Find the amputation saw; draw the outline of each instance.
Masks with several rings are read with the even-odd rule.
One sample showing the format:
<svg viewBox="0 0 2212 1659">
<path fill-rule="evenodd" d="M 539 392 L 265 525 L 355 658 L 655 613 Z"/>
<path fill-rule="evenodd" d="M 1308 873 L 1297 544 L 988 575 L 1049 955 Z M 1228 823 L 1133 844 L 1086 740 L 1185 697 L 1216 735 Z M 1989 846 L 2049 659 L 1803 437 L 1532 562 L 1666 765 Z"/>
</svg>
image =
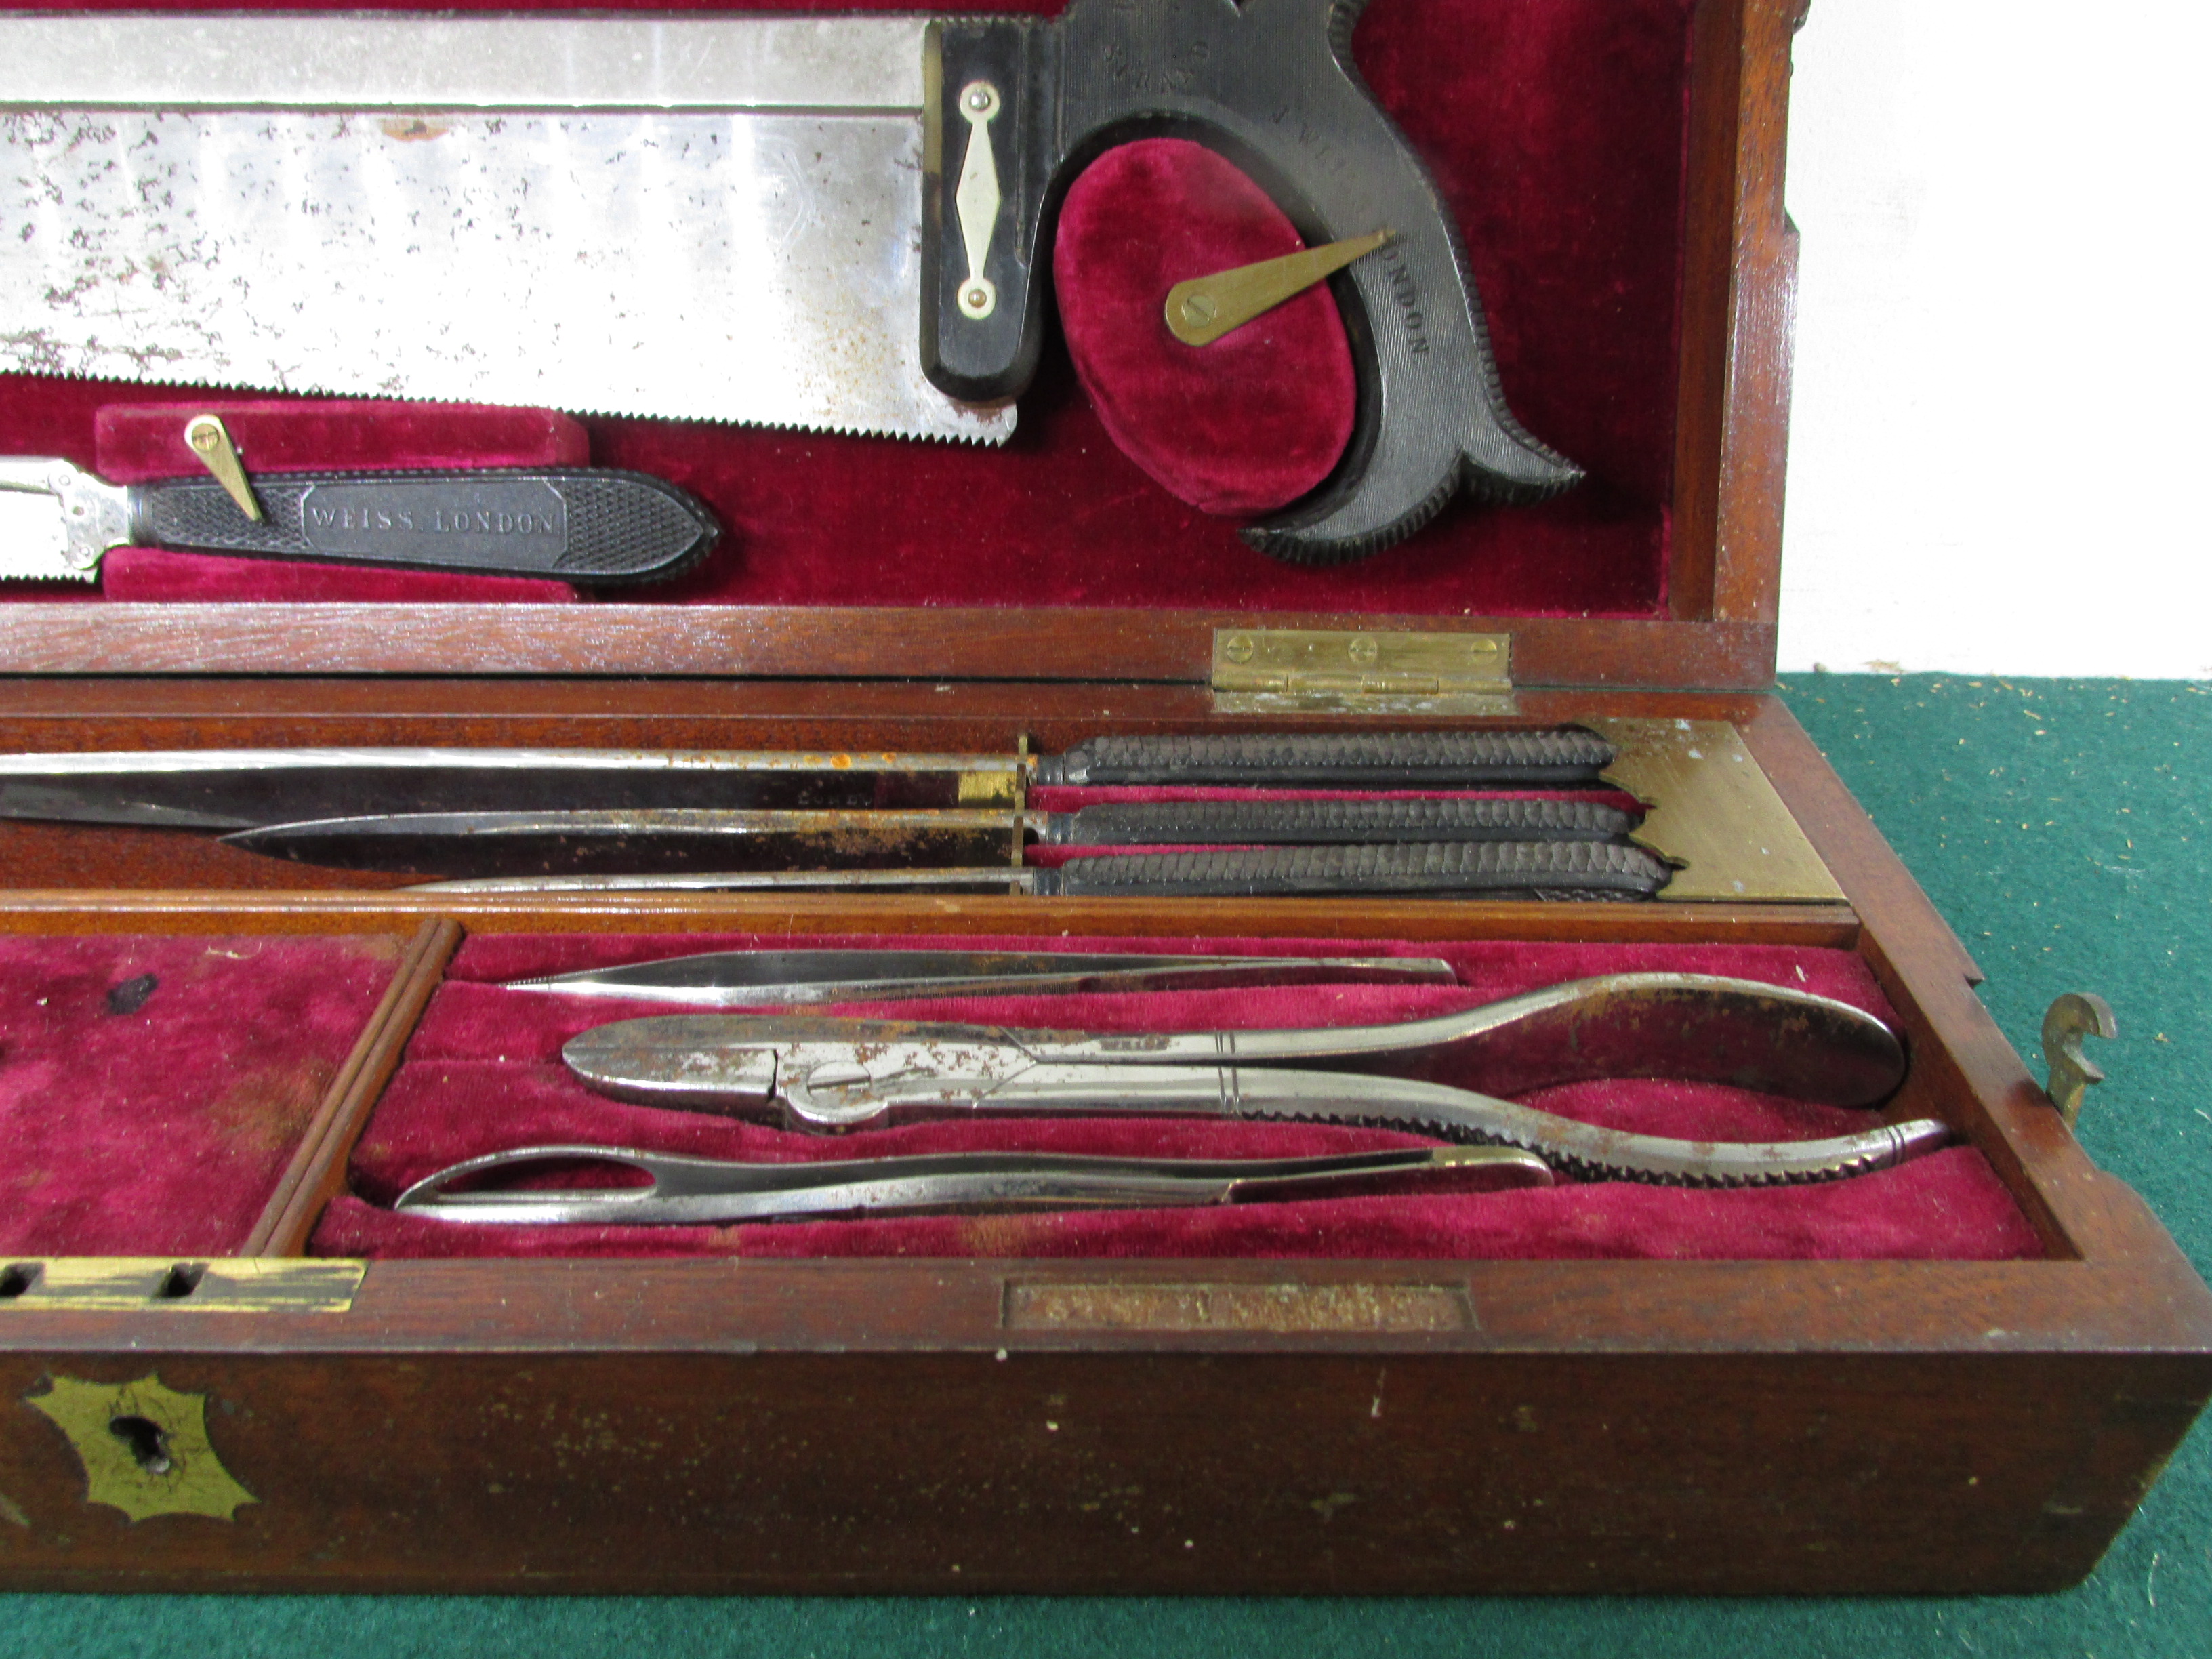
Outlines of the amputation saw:
<svg viewBox="0 0 2212 1659">
<path fill-rule="evenodd" d="M 1273 554 L 1319 563 L 1359 556 L 1412 533 L 1463 484 L 1498 500 L 1538 499 L 1574 483 L 1579 471 L 1523 430 L 1504 404 L 1458 234 L 1431 179 L 1349 63 L 1355 0 L 1074 0 L 1060 16 L 18 14 L 0 21 L 0 367 L 17 372 L 498 403 L 903 436 L 1003 442 L 1040 356 L 1050 234 L 1060 192 L 1090 160 L 1121 138 L 1167 131 L 1203 138 L 1261 180 L 1310 245 L 1394 232 L 1389 243 L 1334 278 L 1358 365 L 1360 411 L 1346 458 L 1315 493 L 1245 534 Z"/>
</svg>

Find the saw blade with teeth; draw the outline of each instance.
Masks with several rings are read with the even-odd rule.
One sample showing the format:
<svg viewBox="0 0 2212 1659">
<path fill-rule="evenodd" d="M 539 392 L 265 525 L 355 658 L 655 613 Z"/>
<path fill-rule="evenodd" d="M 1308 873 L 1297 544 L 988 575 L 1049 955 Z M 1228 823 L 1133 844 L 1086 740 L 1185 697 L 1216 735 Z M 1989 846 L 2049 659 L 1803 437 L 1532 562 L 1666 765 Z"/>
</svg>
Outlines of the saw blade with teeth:
<svg viewBox="0 0 2212 1659">
<path fill-rule="evenodd" d="M 665 24 L 628 69 L 617 52 L 579 70 L 559 21 L 507 19 L 477 86 L 459 68 L 432 75 L 380 46 L 380 20 L 320 18 L 299 25 L 301 52 L 340 52 L 346 29 L 360 33 L 352 70 L 325 78 L 295 59 L 281 82 L 227 84 L 254 69 L 204 68 L 198 104 L 177 95 L 178 70 L 133 70 L 160 20 L 115 19 L 109 48 L 82 22 L 55 22 L 53 54 L 0 75 L 0 369 L 129 380 L 557 407 L 579 410 L 999 444 L 1013 430 L 1014 409 L 957 403 L 926 380 L 916 348 L 921 259 L 921 19 L 703 20 L 672 35 Z M 413 21 L 411 40 L 426 27 L 483 27 L 467 20 Z"/>
</svg>

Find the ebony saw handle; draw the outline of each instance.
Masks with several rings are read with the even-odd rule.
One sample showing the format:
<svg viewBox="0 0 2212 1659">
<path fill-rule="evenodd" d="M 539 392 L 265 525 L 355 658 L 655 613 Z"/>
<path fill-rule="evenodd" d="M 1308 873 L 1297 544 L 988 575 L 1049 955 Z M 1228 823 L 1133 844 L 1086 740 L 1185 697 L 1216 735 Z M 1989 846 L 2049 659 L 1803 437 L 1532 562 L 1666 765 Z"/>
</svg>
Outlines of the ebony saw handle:
<svg viewBox="0 0 2212 1659">
<path fill-rule="evenodd" d="M 598 469 L 522 469 L 410 472 L 257 474 L 250 480 L 264 519 L 250 520 L 220 484 L 209 478 L 133 485 L 128 495 L 134 542 L 170 549 L 550 578 L 586 586 L 665 580 L 695 565 L 713 547 L 720 528 L 706 506 L 678 487 L 641 473 Z"/>
<path fill-rule="evenodd" d="M 1366 0 L 1073 0 L 1059 18 L 950 18 L 933 22 L 927 34 L 921 359 L 929 378 L 951 397 L 975 403 L 1006 399 L 1024 389 L 1038 362 L 1043 326 L 1039 279 L 1060 198 L 1080 167 L 1117 141 L 1165 132 L 1206 142 L 1255 176 L 1312 246 L 1390 228 L 1395 240 L 1336 278 L 1358 374 L 1358 415 L 1344 460 L 1315 494 L 1243 534 L 1254 546 L 1295 562 L 1334 563 L 1362 557 L 1414 533 L 1463 485 L 1495 501 L 1540 500 L 1576 483 L 1582 471 L 1527 433 L 1506 408 L 1490 350 L 1484 314 L 1446 204 L 1409 145 L 1374 101 L 1351 62 L 1350 35 Z"/>
</svg>

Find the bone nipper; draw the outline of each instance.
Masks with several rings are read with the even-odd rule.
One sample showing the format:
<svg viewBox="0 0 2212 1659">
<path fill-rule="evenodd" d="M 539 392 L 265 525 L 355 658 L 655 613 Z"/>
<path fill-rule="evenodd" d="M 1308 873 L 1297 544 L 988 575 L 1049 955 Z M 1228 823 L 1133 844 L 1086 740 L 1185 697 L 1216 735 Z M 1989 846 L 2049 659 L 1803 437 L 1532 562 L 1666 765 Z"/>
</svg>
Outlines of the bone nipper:
<svg viewBox="0 0 2212 1659">
<path fill-rule="evenodd" d="M 1944 1146 L 1948 1127 L 1925 1118 L 1813 1141 L 1697 1142 L 1598 1127 L 1466 1088 L 1462 1078 L 1504 1093 L 1596 1078 L 1642 1077 L 1715 1082 L 1835 1105 L 1870 1108 L 1893 1092 L 1905 1073 L 1902 1047 L 1881 1022 L 1841 1002 L 1753 981 L 1650 972 L 1583 979 L 1453 1013 L 1375 1026 L 1115 1034 L 826 1018 L 696 1015 L 641 1018 L 595 1028 L 569 1041 L 563 1058 L 586 1084 L 621 1098 L 663 1107 L 757 1117 L 823 1133 L 969 1114 L 1060 1116 L 1135 1114 L 1356 1123 L 1522 1150 L 1573 1176 L 1700 1186 L 1751 1186 L 1826 1181 L 1892 1166 Z"/>
</svg>

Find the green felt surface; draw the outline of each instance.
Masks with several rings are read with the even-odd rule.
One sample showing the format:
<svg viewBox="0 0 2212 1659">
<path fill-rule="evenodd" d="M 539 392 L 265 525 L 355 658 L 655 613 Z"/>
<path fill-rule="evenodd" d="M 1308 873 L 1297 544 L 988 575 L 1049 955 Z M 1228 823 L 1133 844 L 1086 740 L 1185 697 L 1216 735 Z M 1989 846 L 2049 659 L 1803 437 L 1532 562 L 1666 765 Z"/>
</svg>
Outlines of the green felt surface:
<svg viewBox="0 0 2212 1659">
<path fill-rule="evenodd" d="M 1344 1659 L 1529 1652 L 1558 1657 L 1634 1650 L 1641 1659 L 1697 1659 L 1759 1647 L 1790 1659 L 1897 1653 L 2045 1656 L 2203 1655 L 2212 1651 L 2212 1431 L 2200 1425 L 2094 1577 L 2071 1593 L 2038 1598 L 1824 1601 L 1565 1600 L 757 1600 L 0 1596 L 0 1652 L 8 1655 L 340 1655 L 362 1659 L 393 1656 L 774 1655 L 781 1659 L 910 1653 L 1047 1656 L 1328 1652 Z M 1785 697 L 1980 961 L 1987 1003 L 2018 1049 L 2033 1056 L 2042 1010 L 2060 991 L 2094 989 L 2113 1005 L 2121 1036 L 2095 1051 L 2112 1080 L 2090 1096 L 2081 1131 L 2093 1157 L 2142 1192 L 2200 1268 L 2212 1271 L 2212 1099 L 2204 1026 L 2212 1004 L 2212 690 L 2171 683 L 1817 676 L 1789 680 Z"/>
</svg>

